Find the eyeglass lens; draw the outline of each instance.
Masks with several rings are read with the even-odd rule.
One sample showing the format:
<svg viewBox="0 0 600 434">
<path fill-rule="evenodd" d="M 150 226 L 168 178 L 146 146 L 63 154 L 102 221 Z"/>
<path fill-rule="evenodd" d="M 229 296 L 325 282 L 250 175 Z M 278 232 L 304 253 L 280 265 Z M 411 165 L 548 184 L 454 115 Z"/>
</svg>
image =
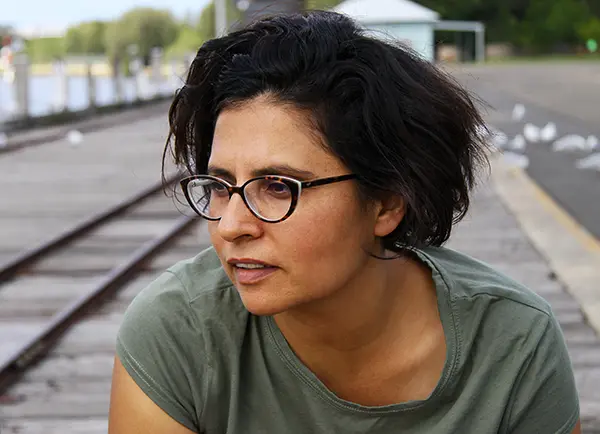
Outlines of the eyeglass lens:
<svg viewBox="0 0 600 434">
<path fill-rule="evenodd" d="M 244 187 L 244 194 L 247 205 L 257 216 L 266 220 L 275 220 L 282 219 L 288 212 L 292 205 L 293 195 L 290 187 L 284 182 L 277 180 L 259 178 L 250 182 Z M 206 217 L 213 219 L 218 219 L 223 215 L 230 199 L 228 186 L 221 182 L 207 178 L 199 178 L 190 182 L 187 187 L 190 198 L 197 212 Z"/>
</svg>

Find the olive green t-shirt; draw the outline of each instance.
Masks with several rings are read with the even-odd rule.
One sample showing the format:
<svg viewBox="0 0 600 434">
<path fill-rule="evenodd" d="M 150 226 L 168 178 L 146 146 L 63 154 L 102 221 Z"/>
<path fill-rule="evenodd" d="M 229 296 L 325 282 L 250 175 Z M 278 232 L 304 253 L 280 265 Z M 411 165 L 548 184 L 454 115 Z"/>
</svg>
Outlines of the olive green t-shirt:
<svg viewBox="0 0 600 434">
<path fill-rule="evenodd" d="M 117 353 L 124 366 L 142 390 L 171 417 L 193 431 L 209 434 L 305 434 L 474 433 L 548 434 L 571 433 L 579 417 L 579 404 L 570 360 L 561 330 L 547 302 L 527 289 L 481 262 L 446 248 L 428 248 L 416 253 L 431 268 L 437 291 L 438 305 L 447 343 L 447 357 L 440 381 L 428 399 L 374 407 L 363 406 L 339 398 L 322 383 L 299 359 L 291 349 L 272 317 L 256 317 L 246 310 L 235 288 L 224 272 L 213 249 L 209 248 L 194 258 L 177 264 L 142 291 L 128 308 L 117 339 Z"/>
</svg>

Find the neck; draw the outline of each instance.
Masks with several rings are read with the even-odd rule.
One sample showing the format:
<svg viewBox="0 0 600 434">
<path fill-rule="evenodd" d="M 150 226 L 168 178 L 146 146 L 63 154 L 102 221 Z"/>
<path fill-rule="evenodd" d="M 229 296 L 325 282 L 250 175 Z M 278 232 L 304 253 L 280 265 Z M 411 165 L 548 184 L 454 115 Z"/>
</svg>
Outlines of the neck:
<svg viewBox="0 0 600 434">
<path fill-rule="evenodd" d="M 398 259 L 385 261 L 377 259 L 370 260 L 363 272 L 345 287 L 327 299 L 299 307 L 275 316 L 275 320 L 290 345 L 307 366 L 316 373 L 332 368 L 340 370 L 345 366 L 352 372 L 400 346 L 410 348 L 432 321 L 439 321 L 437 310 L 437 300 L 430 272 L 423 264 L 411 258 L 406 257 Z"/>
</svg>

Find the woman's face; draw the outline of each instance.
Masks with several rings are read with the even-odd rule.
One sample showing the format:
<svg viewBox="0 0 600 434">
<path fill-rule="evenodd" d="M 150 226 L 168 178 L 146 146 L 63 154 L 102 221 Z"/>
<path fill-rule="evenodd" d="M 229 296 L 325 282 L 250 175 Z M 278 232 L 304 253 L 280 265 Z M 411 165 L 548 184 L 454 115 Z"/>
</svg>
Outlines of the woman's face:
<svg viewBox="0 0 600 434">
<path fill-rule="evenodd" d="M 238 290 L 247 309 L 257 315 L 272 315 L 330 297 L 358 276 L 372 259 L 364 251 L 373 251 L 374 239 L 375 213 L 361 206 L 355 180 L 349 180 L 303 190 L 295 210 L 289 218 L 280 223 L 266 223 L 255 217 L 248 209 L 238 194 L 233 195 L 219 222 L 207 222 L 211 239 L 226 272 Z M 348 170 L 338 159 L 325 151 L 303 112 L 262 98 L 258 98 L 240 106 L 222 111 L 217 121 L 208 172 L 238 186 L 266 169 L 274 175 L 283 175 L 303 181 L 346 174 Z M 242 269 L 238 261 L 270 265 L 266 268 Z"/>
</svg>

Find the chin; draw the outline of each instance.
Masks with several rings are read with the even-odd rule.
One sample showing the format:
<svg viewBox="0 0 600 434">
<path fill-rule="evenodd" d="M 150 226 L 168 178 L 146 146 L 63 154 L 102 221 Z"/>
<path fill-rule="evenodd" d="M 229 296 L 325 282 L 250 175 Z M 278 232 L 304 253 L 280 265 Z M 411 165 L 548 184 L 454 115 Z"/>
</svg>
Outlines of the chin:
<svg viewBox="0 0 600 434">
<path fill-rule="evenodd" d="M 248 286 L 235 284 L 236 288 L 245 307 L 251 314 L 258 316 L 271 316 L 276 315 L 291 309 L 301 304 L 301 300 L 296 300 L 288 294 L 282 294 L 282 291 L 276 291 L 261 285 L 254 285 Z"/>
<path fill-rule="evenodd" d="M 293 304 L 287 303 L 283 300 L 274 300 L 269 297 L 262 297 L 258 294 L 245 294 L 246 291 L 238 289 L 243 303 L 246 309 L 252 314 L 258 316 L 273 316 L 282 313 L 294 306 Z"/>
</svg>

